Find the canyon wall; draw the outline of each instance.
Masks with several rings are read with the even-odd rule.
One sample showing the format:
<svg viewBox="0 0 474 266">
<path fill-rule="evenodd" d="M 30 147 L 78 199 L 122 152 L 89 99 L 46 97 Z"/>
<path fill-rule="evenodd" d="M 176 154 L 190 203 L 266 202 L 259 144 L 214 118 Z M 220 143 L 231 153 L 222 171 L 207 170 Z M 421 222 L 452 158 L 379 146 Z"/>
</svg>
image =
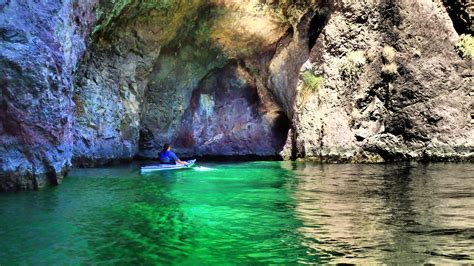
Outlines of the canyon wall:
<svg viewBox="0 0 474 266">
<path fill-rule="evenodd" d="M 145 93 L 148 85 L 149 76 L 160 53 L 162 47 L 176 36 L 185 23 L 193 19 L 204 1 L 151 1 L 130 1 L 103 3 L 98 9 L 99 17 L 91 37 L 92 41 L 90 46 L 85 54 L 75 77 L 75 89 L 73 98 L 75 105 L 74 148 L 73 163 L 80 166 L 94 166 L 121 159 L 131 159 L 137 154 L 140 129 L 140 116 Z"/>
<path fill-rule="evenodd" d="M 297 157 L 310 158 L 321 161 L 347 162 L 377 162 L 407 160 L 443 161 L 448 160 L 472 160 L 474 143 L 473 121 L 471 115 L 473 108 L 473 96 L 472 58 L 462 59 L 452 48 L 458 37 L 444 8 L 431 1 L 379 1 L 378 4 L 341 1 L 331 5 L 331 17 L 310 53 L 309 59 L 301 69 L 301 80 L 293 120 L 292 143 L 286 147 Z"/>
<path fill-rule="evenodd" d="M 35 189 L 48 183 L 57 185 L 70 165 L 73 145 L 72 132 L 74 107 L 72 102 L 73 88 L 72 73 L 86 46 L 86 40 L 95 17 L 92 12 L 94 1 L 46 1 L 2 0 L 0 4 L 0 190 Z"/>
<path fill-rule="evenodd" d="M 211 0 L 171 1 L 50 1 L 2 0 L 0 4 L 0 190 L 34 189 L 49 184 L 58 184 L 70 166 L 92 166 L 136 158 L 155 158 L 163 143 L 171 143 L 181 156 L 253 156 L 292 159 L 297 158 L 331 162 L 381 162 L 407 160 L 448 161 L 472 161 L 474 144 L 472 124 L 472 47 L 460 46 L 459 35 L 473 33 L 468 8 L 459 1 L 345 1 L 314 0 L 308 1 Z"/>
</svg>

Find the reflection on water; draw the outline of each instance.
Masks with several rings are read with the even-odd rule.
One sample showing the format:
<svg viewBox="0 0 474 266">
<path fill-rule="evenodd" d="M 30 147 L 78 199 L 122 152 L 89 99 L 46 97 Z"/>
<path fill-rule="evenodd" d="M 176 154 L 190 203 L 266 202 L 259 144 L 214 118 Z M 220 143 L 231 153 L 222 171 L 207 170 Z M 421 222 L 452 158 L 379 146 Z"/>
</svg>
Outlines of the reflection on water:
<svg viewBox="0 0 474 266">
<path fill-rule="evenodd" d="M 101 263 L 170 264 L 271 263 L 474 263 L 474 166 L 470 164 L 331 165 L 289 162 L 249 162 L 251 163 L 201 164 L 197 169 L 140 175 L 136 165 L 97 169 L 77 169 L 58 187 L 32 192 L 0 195 L 0 264 L 59 264 Z"/>
<path fill-rule="evenodd" d="M 295 175 L 300 177 L 294 196 L 298 203 L 295 212 L 297 216 L 305 225 L 299 229 L 305 237 L 305 244 L 311 249 L 324 251 L 334 256 L 334 262 L 363 263 L 367 262 L 402 263 L 419 263 L 461 261 L 467 262 L 474 260 L 474 181 L 474 167 L 470 165 L 438 164 L 429 166 L 423 165 L 339 165 L 301 166 L 294 168 Z"/>
</svg>

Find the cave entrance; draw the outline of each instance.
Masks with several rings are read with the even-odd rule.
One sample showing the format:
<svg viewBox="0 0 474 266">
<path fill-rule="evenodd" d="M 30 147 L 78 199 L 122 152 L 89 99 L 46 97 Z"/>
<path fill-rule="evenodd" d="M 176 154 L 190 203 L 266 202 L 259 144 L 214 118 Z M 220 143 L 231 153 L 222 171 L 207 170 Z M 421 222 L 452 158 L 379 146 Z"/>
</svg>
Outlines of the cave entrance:
<svg viewBox="0 0 474 266">
<path fill-rule="evenodd" d="M 276 150 L 280 151 L 280 153 L 283 149 L 285 145 L 288 138 L 289 131 L 291 127 L 291 121 L 285 113 L 281 111 L 278 111 L 272 127 L 272 132 L 276 141 L 276 146 L 277 144 Z"/>
</svg>

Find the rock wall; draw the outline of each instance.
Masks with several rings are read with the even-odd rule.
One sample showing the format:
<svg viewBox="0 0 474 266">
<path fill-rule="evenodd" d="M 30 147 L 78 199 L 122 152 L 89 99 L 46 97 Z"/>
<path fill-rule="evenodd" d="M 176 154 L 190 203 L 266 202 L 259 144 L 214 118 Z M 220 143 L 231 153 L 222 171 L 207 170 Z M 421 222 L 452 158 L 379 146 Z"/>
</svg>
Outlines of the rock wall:
<svg viewBox="0 0 474 266">
<path fill-rule="evenodd" d="M 278 118 L 264 116 L 267 111 L 260 101 L 254 79 L 243 67 L 231 63 L 224 68 L 209 74 L 193 92 L 190 105 L 180 120 L 180 128 L 176 131 L 178 135 L 175 142 L 175 150 L 181 154 L 189 156 L 239 156 L 246 155 L 269 156 L 276 156 L 283 146 L 285 142 L 289 124 L 284 115 Z"/>
<path fill-rule="evenodd" d="M 85 47 L 85 39 L 95 18 L 91 12 L 96 1 L 44 1 L 6 0 L 0 2 L 0 190 L 35 189 L 47 183 L 58 184 L 69 166 L 72 153 L 72 138 L 73 110 L 72 97 L 73 87 L 71 77 L 72 72 Z"/>
<path fill-rule="evenodd" d="M 116 160 L 132 159 L 138 153 L 138 147 L 140 128 L 140 117 L 142 105 L 150 74 L 160 53 L 161 47 L 174 38 L 179 31 L 190 18 L 194 17 L 203 1 L 175 1 L 169 2 L 145 1 L 141 2 L 135 1 L 114 2 L 103 4 L 99 10 L 100 16 L 92 37 L 93 43 L 84 57 L 76 77 L 76 88 L 73 99 L 75 103 L 74 150 L 73 162 L 79 166 L 90 166 L 99 165 Z"/>
<path fill-rule="evenodd" d="M 377 162 L 400 160 L 473 160 L 474 133 L 471 119 L 472 101 L 472 61 L 460 59 L 452 47 L 458 36 L 444 9 L 430 1 L 379 1 L 375 4 L 350 1 L 339 1 L 331 6 L 331 17 L 312 50 L 309 59 L 301 69 L 301 79 L 293 124 L 292 140 L 287 146 L 297 157 L 308 158 L 324 161 Z"/>
</svg>

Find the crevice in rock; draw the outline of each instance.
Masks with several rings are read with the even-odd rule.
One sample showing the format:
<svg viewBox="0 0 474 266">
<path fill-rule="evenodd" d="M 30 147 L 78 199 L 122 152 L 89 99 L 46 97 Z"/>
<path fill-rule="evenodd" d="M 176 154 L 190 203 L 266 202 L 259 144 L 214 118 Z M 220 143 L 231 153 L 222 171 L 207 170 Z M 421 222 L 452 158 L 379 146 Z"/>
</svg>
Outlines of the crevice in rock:
<svg viewBox="0 0 474 266">
<path fill-rule="evenodd" d="M 397 44 L 400 37 L 398 33 L 394 29 L 402 23 L 402 17 L 400 13 L 400 8 L 397 1 L 391 0 L 383 0 L 379 5 L 379 12 L 383 19 L 381 27 L 382 28 L 381 33 L 382 31 L 384 37 L 384 41 L 393 45 L 395 49 L 399 50 L 398 44 Z"/>
<path fill-rule="evenodd" d="M 286 113 L 279 111 L 277 117 L 274 122 L 273 126 L 272 131 L 275 137 L 280 144 L 277 149 L 281 151 L 288 137 L 288 135 L 291 125 L 291 120 L 287 117 Z"/>
<path fill-rule="evenodd" d="M 458 34 L 474 34 L 474 27 L 472 21 L 472 17 L 474 17 L 474 14 L 470 14 L 470 12 L 474 12 L 474 2 L 467 0 L 441 0 L 446 9 L 453 23 L 454 28 Z M 471 11 L 468 10 L 471 9 Z"/>
<path fill-rule="evenodd" d="M 323 0 L 325 1 L 321 1 L 319 8 L 318 7 L 314 13 L 314 14 L 309 23 L 308 36 L 308 48 L 309 52 L 312 49 L 316 42 L 320 34 L 326 25 L 330 17 L 329 2 L 328 0 Z"/>
<path fill-rule="evenodd" d="M 291 130 L 288 132 L 291 133 L 291 136 L 289 136 L 291 139 L 291 150 L 290 159 L 292 160 L 296 160 L 298 156 L 297 152 L 298 152 L 297 142 L 298 138 L 298 133 L 293 124 L 290 127 Z"/>
</svg>

